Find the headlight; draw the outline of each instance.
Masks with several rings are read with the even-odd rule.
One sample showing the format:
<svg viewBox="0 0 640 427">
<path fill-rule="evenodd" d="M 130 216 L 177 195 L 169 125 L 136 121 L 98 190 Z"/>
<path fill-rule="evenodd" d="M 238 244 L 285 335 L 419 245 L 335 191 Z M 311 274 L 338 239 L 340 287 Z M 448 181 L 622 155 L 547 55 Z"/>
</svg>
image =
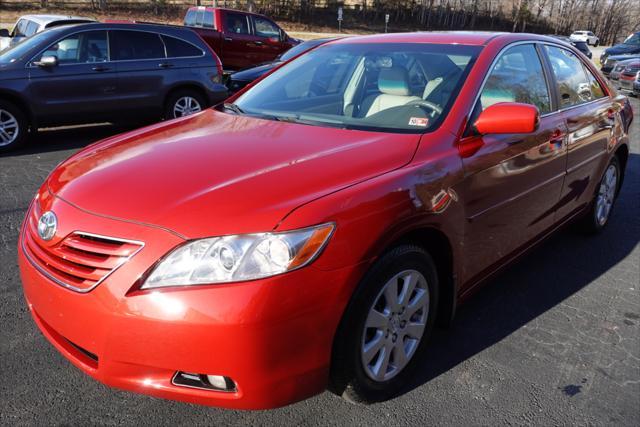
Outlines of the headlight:
<svg viewBox="0 0 640 427">
<path fill-rule="evenodd" d="M 175 286 L 224 283 L 260 279 L 290 271 L 307 265 L 317 257 L 328 241 L 335 227 L 332 223 L 293 231 L 277 233 L 263 233 L 206 238 L 189 242 L 173 250 L 155 266 L 142 285 L 141 289 Z"/>
</svg>

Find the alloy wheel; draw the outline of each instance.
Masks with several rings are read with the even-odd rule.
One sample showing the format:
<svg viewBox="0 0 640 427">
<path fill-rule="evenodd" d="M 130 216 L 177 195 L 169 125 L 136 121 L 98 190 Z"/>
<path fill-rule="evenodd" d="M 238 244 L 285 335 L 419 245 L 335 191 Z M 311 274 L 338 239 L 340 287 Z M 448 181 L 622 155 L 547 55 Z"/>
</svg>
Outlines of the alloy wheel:
<svg viewBox="0 0 640 427">
<path fill-rule="evenodd" d="M 415 270 L 405 270 L 391 278 L 382 288 L 369 311 L 364 328 L 361 347 L 361 358 L 365 372 L 373 380 L 379 382 L 386 381 L 396 376 L 405 368 L 415 353 L 424 334 L 428 317 L 430 295 L 426 279 L 421 273 Z"/>
<path fill-rule="evenodd" d="M 617 189 L 618 173 L 618 169 L 614 164 L 610 164 L 607 169 L 601 181 L 596 201 L 596 209 L 595 211 L 597 223 L 602 227 L 608 220 L 614 201 Z"/>
<path fill-rule="evenodd" d="M 201 111 L 202 108 L 199 102 L 194 98 L 190 96 L 183 96 L 176 101 L 174 105 L 173 111 L 173 115 L 175 118 L 187 116 Z"/>
<path fill-rule="evenodd" d="M 8 145 L 12 143 L 18 138 L 20 130 L 16 117 L 8 111 L 4 109 L 0 109 L 0 146 L 4 146 Z"/>
</svg>

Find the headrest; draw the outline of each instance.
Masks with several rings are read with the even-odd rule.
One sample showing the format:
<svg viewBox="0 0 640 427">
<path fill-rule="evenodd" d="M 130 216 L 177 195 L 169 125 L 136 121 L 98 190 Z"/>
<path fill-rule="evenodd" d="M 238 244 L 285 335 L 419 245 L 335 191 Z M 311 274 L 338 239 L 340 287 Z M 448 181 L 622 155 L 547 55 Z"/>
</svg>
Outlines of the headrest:
<svg viewBox="0 0 640 427">
<path fill-rule="evenodd" d="M 410 95 L 408 72 L 403 67 L 392 67 L 390 68 L 382 68 L 380 71 L 378 81 L 378 88 L 382 93 L 392 95 L 406 96 Z"/>
</svg>

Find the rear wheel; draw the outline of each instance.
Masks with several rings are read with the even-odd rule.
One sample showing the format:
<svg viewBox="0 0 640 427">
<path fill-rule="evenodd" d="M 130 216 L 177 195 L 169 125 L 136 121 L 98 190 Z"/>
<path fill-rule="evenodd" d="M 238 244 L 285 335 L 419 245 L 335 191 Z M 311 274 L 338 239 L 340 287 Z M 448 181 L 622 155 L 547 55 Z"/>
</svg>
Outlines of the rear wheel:
<svg viewBox="0 0 640 427">
<path fill-rule="evenodd" d="M 26 139 L 28 131 L 28 122 L 25 115 L 18 107 L 11 103 L 6 101 L 0 100 L 0 152 L 4 151 L 8 151 L 16 148 L 23 144 Z"/>
<path fill-rule="evenodd" d="M 165 113 L 164 115 L 165 119 L 172 119 L 186 116 L 200 112 L 207 107 L 206 100 L 201 94 L 194 90 L 184 89 L 186 90 L 179 90 L 171 94 L 167 99 L 165 106 Z"/>
<path fill-rule="evenodd" d="M 595 196 L 588 214 L 584 217 L 582 225 L 584 230 L 590 233 L 597 233 L 603 230 L 608 223 L 618 192 L 621 179 L 621 170 L 618 158 L 614 156 L 605 171 L 598 185 Z"/>
<path fill-rule="evenodd" d="M 363 280 L 348 308 L 337 335 L 331 370 L 331 390 L 351 402 L 370 403 L 385 400 L 395 395 L 412 375 L 425 351 L 428 338 L 435 322 L 438 300 L 438 278 L 435 265 L 430 255 L 421 248 L 410 245 L 402 245 L 389 252 L 377 262 Z"/>
</svg>

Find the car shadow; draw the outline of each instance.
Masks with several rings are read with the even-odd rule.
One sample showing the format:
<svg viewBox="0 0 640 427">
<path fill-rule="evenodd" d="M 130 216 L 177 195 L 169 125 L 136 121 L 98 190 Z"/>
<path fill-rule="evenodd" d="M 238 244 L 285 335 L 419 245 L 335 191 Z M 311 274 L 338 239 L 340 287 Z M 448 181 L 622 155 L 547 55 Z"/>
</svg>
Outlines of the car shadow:
<svg viewBox="0 0 640 427">
<path fill-rule="evenodd" d="M 40 129 L 36 134 L 32 135 L 23 147 L 6 153 L 1 153 L 0 157 L 6 157 L 27 155 L 50 152 L 74 149 L 79 149 L 105 138 L 143 126 L 142 124 L 138 125 L 115 125 L 108 123 L 97 124 L 69 127 L 64 127 L 45 129 Z"/>
<path fill-rule="evenodd" d="M 417 373 L 399 394 L 404 394 L 439 376 L 500 341 L 542 314 L 558 305 L 590 284 L 628 256 L 640 242 L 640 221 L 638 217 L 640 194 L 640 154 L 631 154 L 626 170 L 625 181 L 608 226 L 602 233 L 594 236 L 583 235 L 575 226 L 569 226 L 549 239 L 488 283 L 485 287 L 459 309 L 451 327 L 447 330 L 435 329 L 426 355 L 421 361 Z"/>
</svg>

